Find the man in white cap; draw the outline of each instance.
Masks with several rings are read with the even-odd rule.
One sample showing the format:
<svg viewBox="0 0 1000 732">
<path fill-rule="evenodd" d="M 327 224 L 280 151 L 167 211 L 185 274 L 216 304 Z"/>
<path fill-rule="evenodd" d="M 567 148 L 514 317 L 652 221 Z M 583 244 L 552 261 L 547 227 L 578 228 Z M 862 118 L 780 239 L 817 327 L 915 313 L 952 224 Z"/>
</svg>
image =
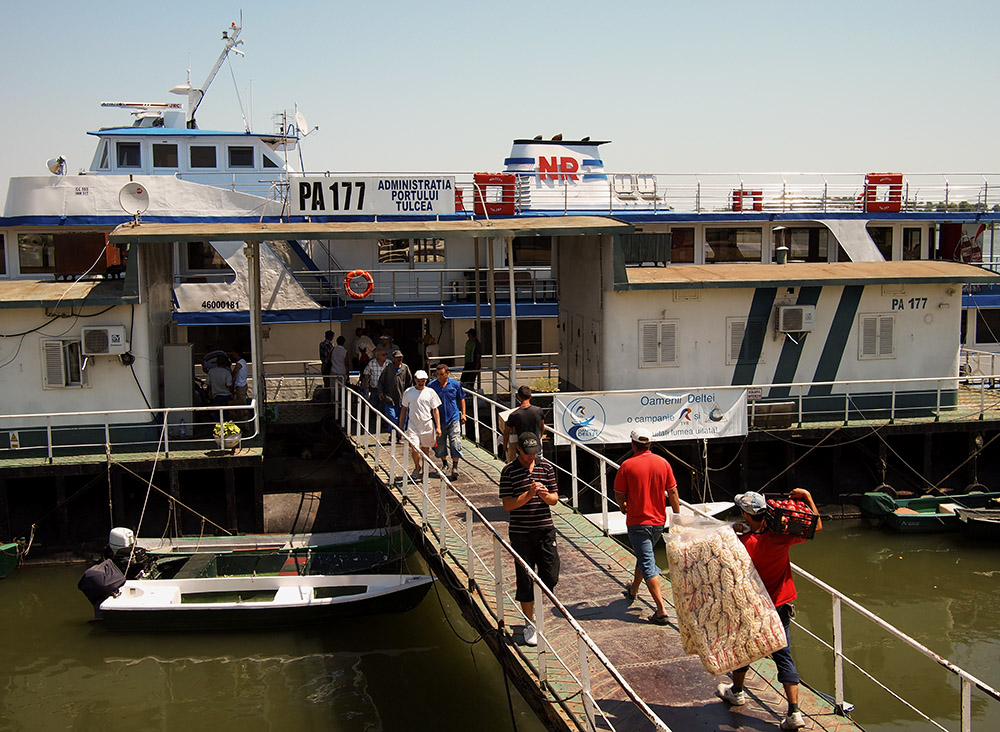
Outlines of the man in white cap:
<svg viewBox="0 0 1000 732">
<path fill-rule="evenodd" d="M 805 541 L 806 538 L 774 533 L 769 530 L 765 521 L 767 505 L 764 496 L 756 492 L 746 492 L 736 496 L 734 500 L 751 530 L 740 537 L 777 610 L 785 631 L 786 647 L 770 655 L 777 669 L 777 681 L 783 685 L 788 703 L 787 715 L 779 725 L 782 730 L 794 730 L 806 725 L 798 707 L 798 689 L 800 678 L 790 652 L 790 626 L 794 613 L 793 601 L 797 598 L 790 566 L 789 549 L 792 545 Z M 717 695 L 732 706 L 746 704 L 747 696 L 743 686 L 748 667 L 741 667 L 732 672 L 733 683 L 718 685 Z M 804 500 L 815 515 L 819 513 L 809 491 L 797 487 L 789 493 L 791 500 Z M 818 519 L 815 531 L 822 530 L 822 522 Z"/>
<path fill-rule="evenodd" d="M 400 425 L 404 426 L 407 437 L 410 442 L 414 465 L 411 477 L 415 480 L 422 478 L 422 460 L 425 454 L 429 460 L 432 456 L 431 450 L 442 434 L 439 410 L 441 406 L 441 399 L 433 389 L 427 389 L 428 373 L 421 369 L 414 372 L 414 385 L 404 392 L 401 399 Z"/>
<path fill-rule="evenodd" d="M 665 625 L 668 617 L 659 582 L 660 570 L 655 561 L 654 548 L 662 537 L 666 523 L 666 503 L 668 497 L 673 514 L 678 514 L 680 510 L 676 481 L 669 461 L 650 451 L 652 434 L 646 427 L 638 427 L 631 432 L 632 456 L 623 461 L 616 475 L 614 485 L 615 496 L 621 512 L 625 514 L 628 535 L 636 557 L 636 563 L 632 579 L 623 594 L 630 605 L 636 598 L 643 579 L 654 601 L 656 612 L 647 619 L 654 624 Z"/>
</svg>

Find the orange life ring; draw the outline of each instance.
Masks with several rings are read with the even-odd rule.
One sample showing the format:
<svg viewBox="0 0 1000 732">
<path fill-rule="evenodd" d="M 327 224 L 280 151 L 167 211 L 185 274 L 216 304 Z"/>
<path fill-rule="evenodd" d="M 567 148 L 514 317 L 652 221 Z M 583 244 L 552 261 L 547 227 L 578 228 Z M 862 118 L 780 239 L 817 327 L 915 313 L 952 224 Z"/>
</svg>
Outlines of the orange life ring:
<svg viewBox="0 0 1000 732">
<path fill-rule="evenodd" d="M 364 299 L 371 295 L 374 289 L 374 280 L 372 276 L 367 270 L 357 269 L 350 272 L 345 276 L 344 285 L 346 292 L 351 298 L 358 299 Z M 367 288 L 362 292 L 358 292 L 352 288 L 351 283 L 355 277 L 363 277 L 367 282 Z"/>
</svg>

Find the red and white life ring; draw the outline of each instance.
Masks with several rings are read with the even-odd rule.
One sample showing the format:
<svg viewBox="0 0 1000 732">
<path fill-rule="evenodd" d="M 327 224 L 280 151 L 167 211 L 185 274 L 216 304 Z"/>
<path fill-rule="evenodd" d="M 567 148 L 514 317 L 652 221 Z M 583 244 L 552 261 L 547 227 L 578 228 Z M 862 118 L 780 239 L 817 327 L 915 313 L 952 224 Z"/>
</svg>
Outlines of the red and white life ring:
<svg viewBox="0 0 1000 732">
<path fill-rule="evenodd" d="M 345 276 L 344 283 L 345 291 L 351 298 L 358 299 L 364 299 L 371 295 L 374 289 L 374 280 L 372 276 L 367 270 L 357 269 L 350 272 Z M 356 277 L 361 277 L 365 279 L 367 283 L 366 289 L 362 292 L 358 292 L 352 288 L 352 282 Z"/>
<path fill-rule="evenodd" d="M 488 173 L 475 173 L 474 177 L 474 211 L 476 215 L 487 215 L 514 216 L 516 212 L 516 179 L 513 174 L 505 173 L 492 174 Z"/>
</svg>

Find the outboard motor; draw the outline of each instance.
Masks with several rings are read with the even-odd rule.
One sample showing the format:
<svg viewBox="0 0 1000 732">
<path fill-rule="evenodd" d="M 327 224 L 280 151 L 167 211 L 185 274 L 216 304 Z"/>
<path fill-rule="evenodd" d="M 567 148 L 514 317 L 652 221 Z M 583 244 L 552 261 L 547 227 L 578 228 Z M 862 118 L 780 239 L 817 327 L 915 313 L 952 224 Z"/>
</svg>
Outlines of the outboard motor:
<svg viewBox="0 0 1000 732">
<path fill-rule="evenodd" d="M 125 576 L 112 560 L 108 559 L 86 570 L 78 583 L 78 587 L 85 595 L 94 607 L 95 619 L 101 619 L 100 604 L 106 599 L 117 593 L 124 584 L 126 580 Z"/>
<path fill-rule="evenodd" d="M 121 572 L 125 574 L 126 579 L 134 579 L 151 575 L 153 561 L 142 547 L 136 547 L 134 532 L 127 528 L 116 527 L 110 531 L 108 544 L 104 552 L 105 559 L 113 560 Z"/>
</svg>

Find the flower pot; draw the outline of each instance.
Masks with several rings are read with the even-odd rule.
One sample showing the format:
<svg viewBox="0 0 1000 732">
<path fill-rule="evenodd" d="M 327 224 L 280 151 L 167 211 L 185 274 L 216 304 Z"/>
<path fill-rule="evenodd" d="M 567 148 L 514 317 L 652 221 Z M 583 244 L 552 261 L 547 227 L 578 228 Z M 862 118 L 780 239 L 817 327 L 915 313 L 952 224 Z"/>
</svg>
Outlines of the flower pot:
<svg viewBox="0 0 1000 732">
<path fill-rule="evenodd" d="M 241 443 L 241 435 L 237 434 L 232 435 L 227 435 L 215 436 L 215 439 L 220 449 L 234 450 L 239 448 Z"/>
</svg>

